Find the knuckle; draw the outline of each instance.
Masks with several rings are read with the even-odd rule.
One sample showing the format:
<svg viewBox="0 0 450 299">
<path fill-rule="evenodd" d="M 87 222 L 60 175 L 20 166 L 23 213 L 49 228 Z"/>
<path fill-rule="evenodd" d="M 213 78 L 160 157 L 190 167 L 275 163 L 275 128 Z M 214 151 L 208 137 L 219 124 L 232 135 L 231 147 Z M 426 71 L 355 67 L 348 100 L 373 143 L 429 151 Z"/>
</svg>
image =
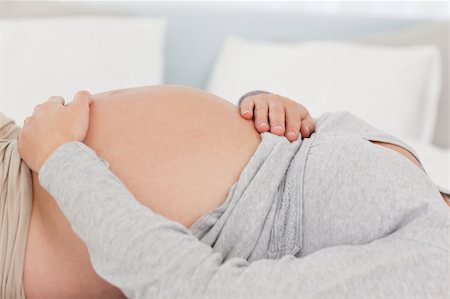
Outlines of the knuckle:
<svg viewBox="0 0 450 299">
<path fill-rule="evenodd" d="M 254 100 L 254 96 L 247 96 L 242 99 L 242 103 L 247 103 Z"/>
<path fill-rule="evenodd" d="M 291 102 L 293 101 L 289 98 L 285 96 L 279 95 L 276 96 L 280 99 L 278 100 L 280 100 L 284 102 Z"/>
<path fill-rule="evenodd" d="M 273 94 L 274 99 L 275 99 L 280 102 L 282 102 L 286 100 L 287 99 L 289 99 L 285 97 L 277 94 Z"/>
<path fill-rule="evenodd" d="M 61 96 L 52 96 L 52 98 L 51 96 L 47 102 L 60 102 L 64 101 L 64 98 Z"/>
<path fill-rule="evenodd" d="M 245 96 L 247 97 L 243 98 L 242 103 L 247 103 L 251 101 L 254 101 L 254 96 Z"/>
<path fill-rule="evenodd" d="M 285 98 L 287 102 L 293 105 L 300 105 L 298 102 L 290 98 Z"/>
<path fill-rule="evenodd" d="M 296 109 L 300 110 L 305 108 L 300 104 L 292 100 L 288 99 L 286 101 L 286 107 L 289 107 L 291 109 Z"/>
<path fill-rule="evenodd" d="M 307 110 L 305 106 L 303 104 L 295 102 L 292 103 L 296 104 L 299 108 L 306 110 Z"/>
<path fill-rule="evenodd" d="M 75 96 L 78 97 L 85 97 L 90 96 L 90 93 L 86 90 L 81 90 L 77 92 Z"/>
<path fill-rule="evenodd" d="M 270 100 L 271 96 L 271 94 L 264 93 L 260 93 L 262 94 L 258 94 L 258 95 L 254 97 L 257 97 L 258 100 L 268 102 Z"/>
<path fill-rule="evenodd" d="M 266 94 L 265 96 L 271 101 L 273 102 L 280 103 L 282 102 L 282 97 L 276 94 Z"/>
<path fill-rule="evenodd" d="M 253 99 L 252 101 L 254 102 L 256 107 L 263 107 L 267 106 L 267 102 L 263 100 L 259 99 Z"/>
<path fill-rule="evenodd" d="M 306 109 L 306 107 L 301 104 L 297 103 L 296 104 L 297 108 L 299 111 L 299 112 L 304 114 L 307 115 L 309 114 L 308 109 Z"/>
</svg>

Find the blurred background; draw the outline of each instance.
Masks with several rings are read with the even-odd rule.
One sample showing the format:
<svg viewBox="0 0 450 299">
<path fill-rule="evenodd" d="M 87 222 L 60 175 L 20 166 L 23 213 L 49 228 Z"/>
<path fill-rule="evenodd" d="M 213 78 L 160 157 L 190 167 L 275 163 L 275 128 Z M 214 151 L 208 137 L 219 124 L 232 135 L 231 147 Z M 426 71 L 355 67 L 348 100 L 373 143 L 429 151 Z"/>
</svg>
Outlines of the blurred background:
<svg viewBox="0 0 450 299">
<path fill-rule="evenodd" d="M 77 90 L 87 89 L 94 93 L 109 90 L 144 85 L 167 84 L 189 85 L 210 91 L 233 103 L 237 103 L 239 96 L 250 90 L 261 89 L 287 96 L 305 105 L 315 117 L 329 111 L 348 110 L 385 131 L 401 138 L 418 151 L 427 171 L 439 185 L 449 187 L 450 154 L 448 68 L 449 1 L 150 1 L 0 1 L 0 111 L 12 117 L 20 124 L 35 105 L 54 95 L 62 95 L 69 101 Z"/>
</svg>

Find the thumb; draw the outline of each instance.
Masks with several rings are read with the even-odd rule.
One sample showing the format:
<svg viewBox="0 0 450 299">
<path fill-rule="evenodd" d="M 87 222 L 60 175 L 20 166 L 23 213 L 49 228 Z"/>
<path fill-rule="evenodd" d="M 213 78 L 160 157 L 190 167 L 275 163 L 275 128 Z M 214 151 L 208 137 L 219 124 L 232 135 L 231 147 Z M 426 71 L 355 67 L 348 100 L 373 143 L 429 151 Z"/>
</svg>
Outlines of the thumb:
<svg viewBox="0 0 450 299">
<path fill-rule="evenodd" d="M 76 109 L 84 109 L 88 107 L 92 102 L 91 95 L 88 91 L 83 90 L 76 93 L 73 100 L 68 106 L 69 108 Z"/>
</svg>

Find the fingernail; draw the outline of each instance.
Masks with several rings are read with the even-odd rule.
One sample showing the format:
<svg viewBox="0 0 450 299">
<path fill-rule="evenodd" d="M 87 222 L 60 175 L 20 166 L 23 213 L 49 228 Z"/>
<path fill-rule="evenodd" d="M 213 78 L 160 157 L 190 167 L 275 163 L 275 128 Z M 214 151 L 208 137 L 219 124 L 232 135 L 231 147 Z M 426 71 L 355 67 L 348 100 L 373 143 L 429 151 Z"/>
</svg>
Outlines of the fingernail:
<svg viewBox="0 0 450 299">
<path fill-rule="evenodd" d="M 242 113 L 242 115 L 249 115 L 252 113 L 248 110 L 243 110 Z"/>
<path fill-rule="evenodd" d="M 284 129 L 282 126 L 278 125 L 274 126 L 272 129 L 273 131 L 278 130 L 283 131 Z"/>
<path fill-rule="evenodd" d="M 297 139 L 298 138 L 298 134 L 297 133 L 293 131 L 290 131 L 286 134 L 288 135 L 296 138 Z"/>
<path fill-rule="evenodd" d="M 305 127 L 305 131 L 306 135 L 309 135 L 310 131 L 309 127 Z"/>
<path fill-rule="evenodd" d="M 260 122 L 258 126 L 262 128 L 264 128 L 269 127 L 267 123 L 265 122 L 261 122 L 261 124 Z"/>
</svg>

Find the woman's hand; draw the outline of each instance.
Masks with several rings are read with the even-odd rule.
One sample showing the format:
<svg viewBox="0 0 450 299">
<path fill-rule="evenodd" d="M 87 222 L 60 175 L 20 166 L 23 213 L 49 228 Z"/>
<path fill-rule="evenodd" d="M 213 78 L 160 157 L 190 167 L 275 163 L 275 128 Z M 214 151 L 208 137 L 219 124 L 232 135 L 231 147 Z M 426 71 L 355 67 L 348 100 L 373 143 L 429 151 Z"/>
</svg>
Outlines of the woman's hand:
<svg viewBox="0 0 450 299">
<path fill-rule="evenodd" d="M 242 117 L 246 119 L 250 119 L 254 116 L 255 128 L 260 133 L 269 131 L 274 134 L 281 136 L 285 135 L 288 140 L 292 142 L 298 139 L 299 131 L 302 138 L 309 137 L 315 131 L 315 124 L 307 109 L 302 105 L 288 98 L 279 95 L 263 92 L 245 96 L 240 100 L 240 112 Z"/>
<path fill-rule="evenodd" d="M 46 102 L 36 106 L 33 111 L 33 115 L 25 120 L 23 128 L 18 138 L 18 147 L 20 156 L 32 170 L 38 173 L 44 163 L 54 150 L 56 150 L 62 144 L 73 141 L 83 141 L 87 133 L 89 122 L 89 106 L 92 101 L 89 92 L 81 91 L 75 95 L 73 102 L 65 106 L 63 97 L 52 97 Z"/>
</svg>

